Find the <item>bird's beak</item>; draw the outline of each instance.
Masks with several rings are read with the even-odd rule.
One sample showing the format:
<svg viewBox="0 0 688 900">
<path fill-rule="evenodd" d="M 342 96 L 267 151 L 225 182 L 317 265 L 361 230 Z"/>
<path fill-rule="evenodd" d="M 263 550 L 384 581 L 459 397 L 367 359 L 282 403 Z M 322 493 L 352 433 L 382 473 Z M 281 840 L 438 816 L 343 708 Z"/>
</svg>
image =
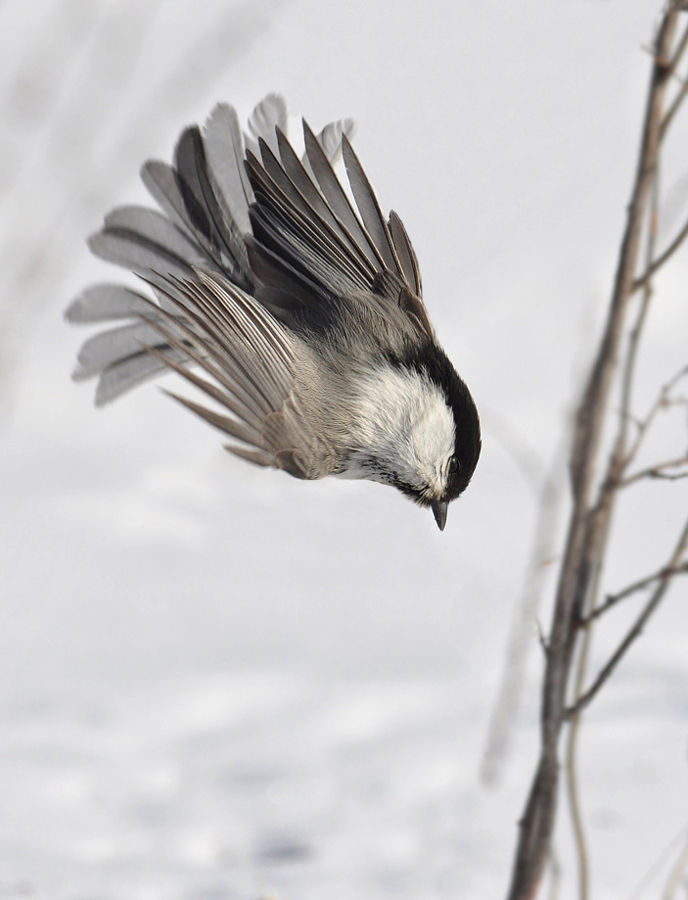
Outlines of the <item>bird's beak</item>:
<svg viewBox="0 0 688 900">
<path fill-rule="evenodd" d="M 443 531 L 445 527 L 447 515 L 448 505 L 447 501 L 434 500 L 431 504 L 432 511 L 437 524 L 440 530 Z"/>
</svg>

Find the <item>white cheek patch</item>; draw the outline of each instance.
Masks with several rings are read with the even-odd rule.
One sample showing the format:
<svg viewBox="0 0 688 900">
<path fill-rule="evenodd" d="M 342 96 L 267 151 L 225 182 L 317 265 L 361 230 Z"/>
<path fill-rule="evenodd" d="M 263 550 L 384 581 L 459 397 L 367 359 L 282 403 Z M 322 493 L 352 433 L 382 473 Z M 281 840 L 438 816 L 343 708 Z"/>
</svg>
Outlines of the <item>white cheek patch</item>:
<svg viewBox="0 0 688 900">
<path fill-rule="evenodd" d="M 360 447 L 356 455 L 363 461 L 365 457 L 375 457 L 392 473 L 416 489 L 428 492 L 430 496 L 439 497 L 443 492 L 447 477 L 447 464 L 455 445 L 455 427 L 452 413 L 440 388 L 424 376 L 416 372 L 389 366 L 372 373 L 366 373 L 357 383 L 358 393 L 356 401 Z M 358 477 L 372 477 L 362 473 Z M 349 477 L 357 475 L 352 470 Z"/>
</svg>

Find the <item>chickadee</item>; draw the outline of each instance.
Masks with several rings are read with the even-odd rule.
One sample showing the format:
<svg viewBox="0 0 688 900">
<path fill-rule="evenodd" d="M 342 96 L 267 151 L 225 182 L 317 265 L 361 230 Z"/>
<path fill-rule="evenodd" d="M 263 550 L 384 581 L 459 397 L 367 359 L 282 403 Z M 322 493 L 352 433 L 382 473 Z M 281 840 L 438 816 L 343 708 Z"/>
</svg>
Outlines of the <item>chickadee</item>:
<svg viewBox="0 0 688 900">
<path fill-rule="evenodd" d="M 283 98 L 271 94 L 256 107 L 249 122 L 249 135 L 242 135 L 235 109 L 225 104 L 216 106 L 204 128 L 188 127 L 178 140 L 174 166 L 151 160 L 142 167 L 142 180 L 162 211 L 132 206 L 116 208 L 89 242 L 93 254 L 132 270 L 151 285 L 156 300 L 121 285 L 100 284 L 87 289 L 66 311 L 70 322 L 131 321 L 90 338 L 80 350 L 75 379 L 99 376 L 95 403 L 101 406 L 141 382 L 171 368 L 217 404 L 213 409 L 175 394 L 171 396 L 237 442 L 226 445 L 231 452 L 258 465 L 277 467 L 302 480 L 336 475 L 390 484 L 422 506 L 431 508 L 440 530 L 445 526 L 448 504 L 466 489 L 478 461 L 481 446 L 478 414 L 470 392 L 438 344 L 423 302 L 418 262 L 403 225 L 394 211 L 385 219 L 369 182 L 351 146 L 352 119 L 329 124 L 317 137 L 304 121 L 305 154 L 301 160 L 285 136 L 288 115 Z M 342 154 L 353 204 L 332 167 Z"/>
</svg>

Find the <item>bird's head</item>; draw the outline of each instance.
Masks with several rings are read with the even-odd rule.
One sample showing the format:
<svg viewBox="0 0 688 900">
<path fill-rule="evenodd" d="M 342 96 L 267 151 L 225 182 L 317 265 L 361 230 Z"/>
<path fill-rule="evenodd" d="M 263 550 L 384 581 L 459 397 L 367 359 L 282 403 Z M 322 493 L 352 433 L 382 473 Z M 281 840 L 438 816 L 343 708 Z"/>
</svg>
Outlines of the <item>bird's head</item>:
<svg viewBox="0 0 688 900">
<path fill-rule="evenodd" d="M 459 497 L 468 486 L 478 462 L 481 449 L 480 426 L 476 407 L 464 383 L 454 374 L 448 390 L 429 379 L 425 387 L 428 393 L 426 413 L 418 418 L 409 431 L 407 445 L 410 451 L 407 458 L 411 464 L 406 471 L 415 469 L 415 475 L 397 486 L 421 506 L 431 508 L 440 531 L 445 527 L 449 503 Z"/>
<path fill-rule="evenodd" d="M 460 495 L 468 485 L 478 462 L 481 447 L 480 426 L 476 408 L 468 389 L 442 351 L 433 344 L 431 348 L 382 368 L 368 378 L 362 406 L 361 448 L 356 455 L 360 476 L 391 485 L 420 505 L 431 508 L 439 529 L 444 530 L 449 503 Z"/>
</svg>

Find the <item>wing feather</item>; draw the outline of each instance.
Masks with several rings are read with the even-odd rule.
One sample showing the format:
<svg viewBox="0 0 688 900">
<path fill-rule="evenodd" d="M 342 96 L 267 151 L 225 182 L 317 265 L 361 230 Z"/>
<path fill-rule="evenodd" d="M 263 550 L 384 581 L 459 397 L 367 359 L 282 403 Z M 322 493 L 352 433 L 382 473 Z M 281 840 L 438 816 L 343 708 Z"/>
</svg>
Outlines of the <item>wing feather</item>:
<svg viewBox="0 0 688 900">
<path fill-rule="evenodd" d="M 383 263 L 383 259 L 365 232 L 328 158 L 311 129 L 304 119 L 303 128 L 307 156 L 323 195 L 333 213 L 351 235 L 356 244 L 367 258 L 374 271 Z"/>
<path fill-rule="evenodd" d="M 155 210 L 132 205 L 115 208 L 104 218 L 104 231 L 127 232 L 138 236 L 143 240 L 163 248 L 169 253 L 192 265 L 206 264 L 210 261 L 206 254 L 170 220 Z"/>
<path fill-rule="evenodd" d="M 248 446 L 228 445 L 227 449 L 259 464 L 277 466 L 300 478 L 318 478 L 330 473 L 338 464 L 334 452 L 313 430 L 313 423 L 296 391 L 295 378 L 299 350 L 294 339 L 274 317 L 253 298 L 229 282 L 221 281 L 214 274 L 198 270 L 194 281 L 171 280 L 170 303 L 177 308 L 177 315 L 151 304 L 156 318 L 145 319 L 155 333 L 178 356 L 171 358 L 168 350 L 153 345 L 148 351 L 156 361 L 172 369 L 233 415 L 229 416 L 176 394 L 171 395 L 210 424 Z M 188 362 L 198 366 L 214 380 L 210 382 L 188 368 Z"/>
<path fill-rule="evenodd" d="M 65 316 L 70 323 L 79 324 L 89 324 L 103 321 L 132 318 L 147 311 L 147 301 L 145 297 L 138 293 L 121 285 L 111 284 L 98 284 L 86 289 L 73 301 L 65 312 Z"/>
<path fill-rule="evenodd" d="M 184 131 L 177 145 L 176 154 L 176 165 L 180 188 L 187 210 L 197 229 L 203 234 L 211 249 L 210 255 L 222 268 L 231 270 L 236 266 L 241 270 L 241 260 L 244 253 L 242 234 L 237 230 L 231 218 L 224 215 L 215 192 L 207 164 L 202 136 L 199 127 L 190 127 Z"/>
<path fill-rule="evenodd" d="M 255 401 L 252 395 L 242 389 L 240 385 L 226 374 L 226 362 L 216 352 L 208 351 L 207 344 L 199 337 L 181 339 L 175 336 L 172 329 L 181 330 L 178 322 L 172 321 L 168 330 L 159 321 L 155 326 L 166 340 L 169 348 L 176 352 L 176 356 L 172 357 L 167 348 L 163 351 L 155 347 L 146 348 L 152 355 L 160 359 L 162 366 L 167 365 L 187 380 L 194 383 L 195 373 L 185 366 L 190 363 L 196 364 L 217 381 L 227 392 L 225 405 L 231 409 L 230 402 L 239 407 L 235 414 L 258 429 L 266 414 L 265 408 Z M 187 335 L 194 334 L 188 330 Z"/>
<path fill-rule="evenodd" d="M 405 228 L 400 218 L 395 212 L 391 210 L 389 220 L 389 230 L 407 285 L 419 299 L 422 298 L 422 286 L 420 272 L 416 256 Z"/>
<path fill-rule="evenodd" d="M 264 293 L 258 287 L 257 296 L 278 310 L 286 323 L 317 330 L 337 316 L 332 297 L 344 297 L 358 291 L 373 294 L 377 300 L 396 303 L 409 318 L 417 334 L 419 330 L 432 337 L 433 331 L 420 296 L 420 276 L 415 256 L 400 218 L 392 212 L 388 225 L 385 220 L 374 192 L 345 134 L 341 138 L 344 160 L 356 208 L 351 204 L 322 146 L 304 121 L 306 154 L 313 177 L 299 160 L 285 136 L 277 130 L 278 157 L 263 139 L 259 140 L 260 160 L 249 150 L 247 154 L 247 169 L 254 193 L 254 203 L 250 210 L 254 242 L 249 245 L 249 258 L 255 271 L 261 271 L 269 290 Z M 299 303 L 299 280 L 307 290 Z M 284 282 L 284 299 L 280 300 L 280 281 Z"/>
<path fill-rule="evenodd" d="M 212 112 L 204 128 L 203 137 L 208 163 L 218 188 L 218 196 L 241 232 L 245 234 L 250 228 L 248 209 L 253 197 L 244 166 L 244 150 L 242 134 L 237 114 L 233 107 L 226 104 L 218 104 Z"/>
<path fill-rule="evenodd" d="M 177 142 L 174 166 L 151 160 L 142 169 L 142 180 L 161 211 L 129 206 L 114 210 L 88 244 L 96 255 L 132 270 L 151 285 L 156 301 L 120 285 L 96 285 L 77 298 L 66 313 L 71 322 L 121 324 L 85 342 L 76 377 L 99 376 L 96 400 L 99 406 L 165 369 L 174 371 L 222 409 L 217 412 L 191 400 L 176 399 L 239 443 L 227 449 L 258 464 L 279 466 L 298 478 L 320 478 L 338 467 L 337 455 L 319 436 L 316 392 L 302 373 L 319 379 L 316 358 L 311 350 L 314 331 L 343 326 L 344 315 L 387 317 L 392 302 L 409 318 L 409 336 L 432 331 L 422 300 L 417 260 L 401 220 L 392 212 L 386 222 L 371 186 L 350 144 L 355 124 L 349 118 L 326 126 L 317 138 L 304 121 L 305 154 L 301 160 L 285 136 L 287 112 L 283 97 L 270 95 L 254 108 L 245 137 L 233 107 L 216 105 L 203 129 L 188 127 Z M 342 152 L 351 190 L 346 190 L 332 166 Z"/>
<path fill-rule="evenodd" d="M 88 242 L 91 250 L 95 255 L 129 269 L 138 274 L 145 276 L 157 271 L 168 272 L 182 278 L 193 277 L 193 266 L 212 267 L 212 262 L 197 244 L 193 243 L 166 218 L 153 210 L 131 206 L 116 209 L 106 217 L 103 229 L 90 237 Z"/>
<path fill-rule="evenodd" d="M 192 239 L 200 243 L 209 250 L 205 236 L 194 224 L 188 213 L 180 187 L 176 170 L 171 166 L 159 160 L 149 160 L 141 167 L 140 176 L 143 183 L 149 193 L 166 215 L 178 228 Z"/>
<path fill-rule="evenodd" d="M 100 374 L 96 391 L 95 400 L 96 406 L 101 407 L 114 400 L 134 387 L 160 375 L 165 369 L 165 365 L 142 348 L 140 352 L 135 355 L 120 360 L 107 368 Z"/>
<path fill-rule="evenodd" d="M 345 226 L 336 216 L 320 192 L 284 135 L 278 132 L 278 138 L 281 162 L 286 174 L 302 198 L 312 219 L 322 227 L 326 228 L 341 249 L 347 260 L 347 265 L 363 286 L 368 283 L 374 272 L 364 251 L 356 242 Z"/>
<path fill-rule="evenodd" d="M 262 419 L 271 412 L 271 406 L 260 385 L 252 375 L 251 365 L 252 361 L 249 349 L 233 346 L 228 346 L 214 327 L 212 320 L 200 315 L 194 307 L 194 299 L 190 296 L 190 304 L 186 305 L 174 300 L 182 314 L 191 324 L 187 324 L 181 316 L 165 315 L 166 323 L 183 337 L 182 346 L 188 342 L 195 351 L 195 355 L 188 354 L 191 359 L 215 377 L 232 393 L 238 397 Z M 194 282 L 188 282 L 188 288 L 194 287 Z"/>
<path fill-rule="evenodd" d="M 260 435 L 261 417 L 232 394 L 200 376 L 192 369 L 173 358 L 167 350 L 163 351 L 154 346 L 147 346 L 148 352 L 159 360 L 163 366 L 170 368 L 207 395 L 230 411 L 245 423 L 256 435 Z M 197 362 L 197 360 L 183 345 L 180 350 L 190 361 Z M 170 336 L 170 346 L 180 346 L 174 337 Z M 210 372 L 210 368 L 204 365 L 205 371 Z"/>
<path fill-rule="evenodd" d="M 212 425 L 230 436 L 251 445 L 260 445 L 262 439 L 260 433 L 249 427 L 239 420 L 220 414 L 185 397 L 169 390 L 163 389 L 164 393 L 171 397 Z"/>
<path fill-rule="evenodd" d="M 225 449 L 238 457 L 260 466 L 267 467 L 275 466 L 275 460 L 272 454 L 249 447 L 244 447 L 236 445 L 226 444 Z"/>
<path fill-rule="evenodd" d="M 257 143 L 261 137 L 276 150 L 276 127 L 285 132 L 287 125 L 287 109 L 285 99 L 280 94 L 270 93 L 256 105 L 248 121 L 248 130 Z"/>
<path fill-rule="evenodd" d="M 141 350 L 143 345 L 160 343 L 158 334 L 152 326 L 140 321 L 94 335 L 83 344 L 78 354 L 77 361 L 78 367 L 73 376 L 76 381 L 92 377 L 122 359 L 137 355 Z"/>
<path fill-rule="evenodd" d="M 322 130 L 318 136 L 318 141 L 330 162 L 334 164 L 341 154 L 341 147 L 342 135 L 346 135 L 352 141 L 358 126 L 355 119 L 350 118 L 346 118 L 327 124 Z M 308 164 L 307 156 L 304 156 L 304 164 Z"/>
<path fill-rule="evenodd" d="M 374 245 L 389 270 L 403 273 L 392 242 L 388 227 L 383 216 L 375 194 L 365 173 L 348 139 L 343 135 L 342 144 L 342 153 L 347 173 L 356 204 L 367 232 L 372 239 Z"/>
</svg>

